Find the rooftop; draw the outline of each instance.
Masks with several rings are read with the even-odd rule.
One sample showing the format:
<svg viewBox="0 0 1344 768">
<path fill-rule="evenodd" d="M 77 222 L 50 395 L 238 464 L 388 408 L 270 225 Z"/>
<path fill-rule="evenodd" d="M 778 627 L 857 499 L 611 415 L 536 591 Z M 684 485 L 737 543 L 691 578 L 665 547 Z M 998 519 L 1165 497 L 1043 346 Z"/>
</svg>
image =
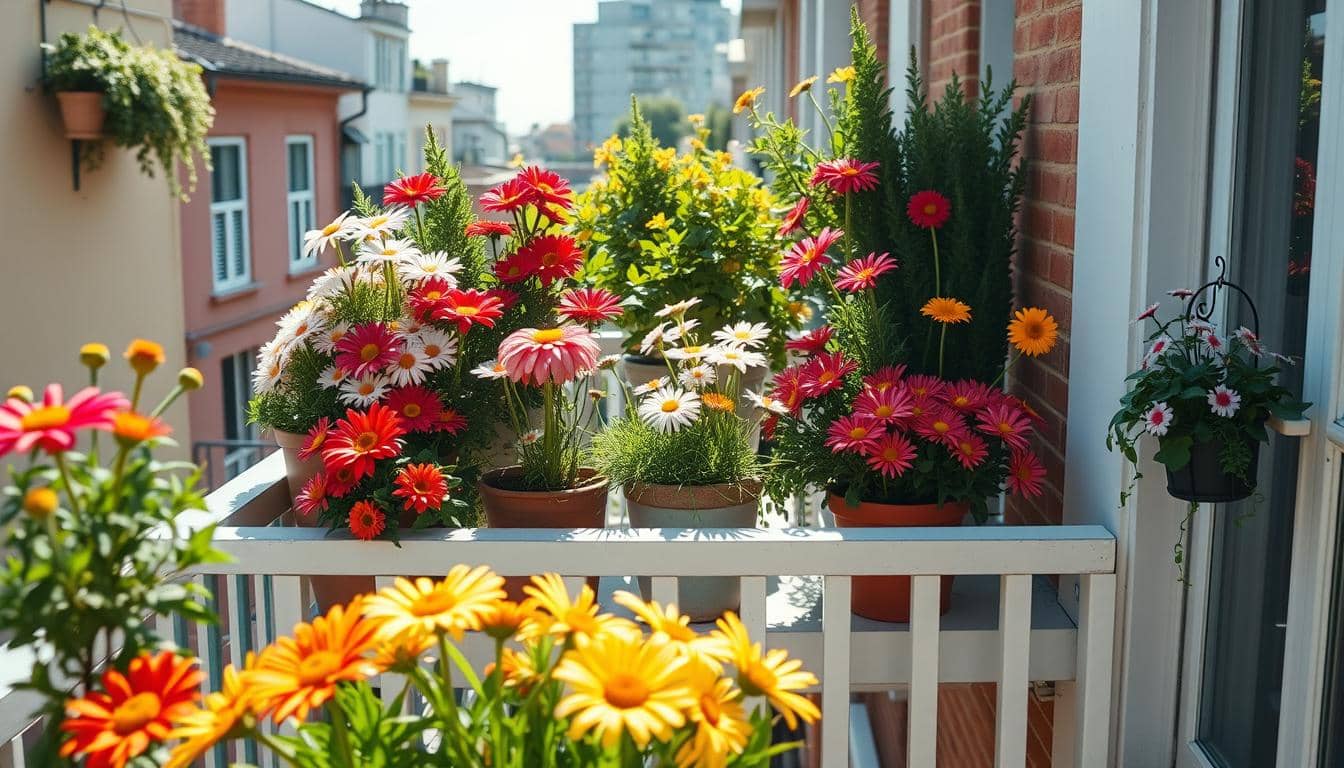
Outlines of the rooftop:
<svg viewBox="0 0 1344 768">
<path fill-rule="evenodd" d="M 264 80 L 353 89 L 365 88 L 364 83 L 346 73 L 292 57 L 282 55 L 239 41 L 217 35 L 201 28 L 175 20 L 173 37 L 174 49 L 182 58 L 197 63 L 209 73 Z"/>
</svg>

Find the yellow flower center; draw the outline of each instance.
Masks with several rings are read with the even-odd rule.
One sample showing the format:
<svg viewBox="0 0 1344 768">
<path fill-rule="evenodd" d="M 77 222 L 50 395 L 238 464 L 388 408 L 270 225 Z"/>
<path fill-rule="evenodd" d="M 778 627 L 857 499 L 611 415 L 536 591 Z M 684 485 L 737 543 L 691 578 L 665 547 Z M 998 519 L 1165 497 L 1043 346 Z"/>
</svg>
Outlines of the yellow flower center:
<svg viewBox="0 0 1344 768">
<path fill-rule="evenodd" d="M 457 314 L 465 316 L 475 316 L 480 312 L 479 307 L 472 305 L 458 306 L 456 309 Z"/>
<path fill-rule="evenodd" d="M 341 226 L 341 222 L 333 222 L 322 228 L 322 236 L 330 236 L 339 230 Z"/>
<path fill-rule="evenodd" d="M 853 177 L 858 175 L 859 171 L 857 167 L 848 166 L 841 169 L 841 174 L 848 177 Z"/>
<path fill-rule="evenodd" d="M 951 428 L 950 424 L 941 420 L 933 421 L 932 427 L 935 431 L 941 434 L 947 433 Z"/>
<path fill-rule="evenodd" d="M 428 344 L 424 347 L 424 351 L 428 357 L 433 358 L 439 356 L 441 349 L 438 345 L 432 344 Z"/>
<path fill-rule="evenodd" d="M 402 410 L 403 415 L 409 418 L 416 418 L 421 414 L 422 410 L 419 404 L 415 403 L 407 403 Z"/>
<path fill-rule="evenodd" d="M 880 418 L 889 418 L 894 412 L 893 406 L 884 404 L 877 406 L 874 410 L 874 415 Z"/>
<path fill-rule="evenodd" d="M 431 290 L 424 293 L 424 298 L 432 301 L 440 299 L 442 296 L 442 292 L 437 290 Z"/>
<path fill-rule="evenodd" d="M 778 680 L 774 672 L 759 662 L 749 664 L 747 669 L 741 671 L 739 678 L 739 683 L 744 693 L 749 696 L 760 696 L 772 691 L 777 687 Z"/>
<path fill-rule="evenodd" d="M 644 386 L 650 389 L 657 389 L 661 383 L 661 379 L 657 378 L 646 382 Z"/>
<path fill-rule="evenodd" d="M 369 362 L 375 359 L 381 351 L 381 347 L 374 343 L 368 343 L 361 348 L 360 353 L 360 359 L 364 362 Z"/>
<path fill-rule="evenodd" d="M 112 714 L 110 719 L 113 730 L 119 735 L 125 736 L 140 730 L 155 719 L 161 713 L 161 701 L 155 693 L 146 691 L 134 695 L 121 704 Z"/>
<path fill-rule="evenodd" d="M 421 270 L 426 273 L 435 273 L 437 270 L 437 264 L 433 262 L 424 262 L 419 265 Z"/>
<path fill-rule="evenodd" d="M 825 384 L 835 380 L 836 374 L 831 371 L 823 371 L 817 378 L 818 383 Z"/>
<path fill-rule="evenodd" d="M 966 407 L 970 402 L 968 397 L 963 395 L 955 397 L 952 402 L 954 406 L 962 407 Z"/>
<path fill-rule="evenodd" d="M 897 460 L 901 457 L 900 451 L 893 447 L 888 447 L 883 450 L 882 457 L 884 460 L 893 462 Z"/>
<path fill-rule="evenodd" d="M 326 432 L 321 432 L 314 436 L 311 442 L 311 447 L 315 450 L 321 447 L 325 441 L 326 437 Z"/>
<path fill-rule="evenodd" d="M 368 225 L 370 229 L 377 229 L 386 224 L 389 220 L 387 216 L 378 216 L 370 221 Z"/>
<path fill-rule="evenodd" d="M 398 360 L 398 365 L 405 370 L 409 370 L 413 368 L 416 362 L 416 359 L 414 355 L 409 353 L 403 353 Z"/>
<path fill-rule="evenodd" d="M 642 706 L 649 698 L 649 690 L 647 685 L 637 677 L 628 673 L 618 673 L 608 680 L 604 687 L 604 696 L 608 703 L 619 709 L 632 709 Z"/>
<path fill-rule="evenodd" d="M 330 651 L 317 651 L 303 659 L 298 665 L 297 676 L 300 686 L 311 687 L 325 684 L 331 675 L 339 669 L 340 661 L 337 655 Z"/>
<path fill-rule="evenodd" d="M 1000 421 L 996 426 L 999 431 L 1004 434 L 1010 434 L 1014 432 L 1014 429 L 1013 425 L 1005 421 Z"/>
<path fill-rule="evenodd" d="M 397 250 L 393 248 L 384 248 L 380 253 L 384 256 L 393 256 L 397 254 Z"/>
<path fill-rule="evenodd" d="M 932 215 L 937 213 L 937 208 L 936 204 L 932 203 L 926 203 L 923 208 L 923 212 L 927 215 Z"/>
<path fill-rule="evenodd" d="M 359 435 L 355 442 L 355 447 L 362 452 L 366 452 L 374 447 L 378 441 L 377 435 L 371 431 L 366 431 Z"/>
<path fill-rule="evenodd" d="M 64 426 L 69 422 L 71 414 L 68 408 L 62 405 L 54 405 L 37 408 L 24 415 L 20 421 L 21 428 L 25 431 L 32 431 L 56 428 Z"/>
<path fill-rule="evenodd" d="M 861 439 L 865 437 L 869 434 L 868 428 L 861 426 L 856 426 L 849 431 L 849 437 L 852 439 Z"/>
<path fill-rule="evenodd" d="M 549 329 L 542 329 L 535 332 L 532 336 L 533 342 L 539 344 L 549 344 L 557 342 L 563 339 L 565 333 L 559 328 L 551 328 Z"/>
<path fill-rule="evenodd" d="M 866 268 L 859 270 L 856 274 L 856 279 L 862 281 L 867 281 L 874 278 L 874 270 L 871 268 Z"/>
<path fill-rule="evenodd" d="M 661 405 L 662 412 L 667 413 L 672 413 L 680 410 L 681 404 L 679 399 L 665 399 Z"/>
<path fill-rule="evenodd" d="M 717 726 L 722 716 L 722 708 L 718 699 L 709 693 L 701 694 L 699 705 L 704 718 L 710 725 Z"/>
<path fill-rule="evenodd" d="M 410 604 L 408 610 L 415 616 L 420 618 L 436 616 L 452 609 L 458 602 L 455 596 L 449 590 L 435 589 L 429 593 L 422 595 Z M 416 491 L 425 492 L 417 485 Z"/>
</svg>

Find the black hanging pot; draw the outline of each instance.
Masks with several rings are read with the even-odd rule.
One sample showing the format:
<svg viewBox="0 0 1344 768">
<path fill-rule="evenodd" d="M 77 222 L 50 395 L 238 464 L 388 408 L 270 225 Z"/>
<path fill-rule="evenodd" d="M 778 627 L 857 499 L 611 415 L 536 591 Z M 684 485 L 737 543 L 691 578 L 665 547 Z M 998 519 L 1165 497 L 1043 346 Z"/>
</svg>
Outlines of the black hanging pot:
<svg viewBox="0 0 1344 768">
<path fill-rule="evenodd" d="M 1193 445 L 1190 449 L 1190 461 L 1179 470 L 1167 470 L 1167 489 L 1169 494 L 1177 499 L 1200 503 L 1225 503 L 1237 501 L 1247 498 L 1254 492 L 1254 486 L 1240 476 L 1223 472 L 1218 456 L 1222 443 L 1206 442 Z M 1260 442 L 1249 438 L 1250 461 L 1244 474 L 1244 478 L 1256 478 L 1257 472 Z"/>
</svg>

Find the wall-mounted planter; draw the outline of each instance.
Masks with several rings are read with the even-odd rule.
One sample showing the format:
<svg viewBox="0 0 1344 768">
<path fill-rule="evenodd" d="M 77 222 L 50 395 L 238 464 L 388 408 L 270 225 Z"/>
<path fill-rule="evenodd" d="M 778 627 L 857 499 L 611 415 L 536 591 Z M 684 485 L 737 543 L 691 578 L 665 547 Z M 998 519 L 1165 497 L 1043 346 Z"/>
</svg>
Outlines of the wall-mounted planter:
<svg viewBox="0 0 1344 768">
<path fill-rule="evenodd" d="M 67 139 L 74 140 L 96 140 L 102 138 L 106 112 L 103 103 L 103 93 L 96 91 L 63 91 L 56 94 L 58 100 Z"/>
</svg>

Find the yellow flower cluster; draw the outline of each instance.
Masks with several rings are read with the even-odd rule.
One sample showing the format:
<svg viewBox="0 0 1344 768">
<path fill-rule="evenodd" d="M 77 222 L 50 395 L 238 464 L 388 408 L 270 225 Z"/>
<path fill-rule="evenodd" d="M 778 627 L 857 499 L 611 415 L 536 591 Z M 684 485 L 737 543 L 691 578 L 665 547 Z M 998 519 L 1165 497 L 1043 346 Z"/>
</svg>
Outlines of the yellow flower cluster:
<svg viewBox="0 0 1344 768">
<path fill-rule="evenodd" d="M 603 612 L 589 586 L 572 597 L 556 574 L 533 577 L 521 603 L 506 599 L 503 579 L 486 568 L 458 565 L 442 580 L 399 578 L 394 585 L 294 628 L 294 633 L 248 658 L 242 670 L 227 668 L 222 689 L 207 696 L 201 706 L 180 717 L 170 738 L 180 740 L 166 766 L 186 767 L 222 740 L 256 735 L 259 720 L 304 720 L 333 699 L 339 685 L 364 680 L 384 671 L 423 676 L 422 655 L 437 648 L 443 657 L 463 658 L 455 646 L 469 632 L 480 632 L 495 640 L 498 661 L 485 669 L 486 691 L 498 691 L 505 705 L 487 710 L 503 721 L 519 716 L 517 704 L 545 685 L 569 740 L 609 751 L 624 743 L 670 757 L 679 767 L 722 766 L 748 749 L 758 728 L 769 728 L 769 715 L 749 716 L 743 697 L 761 697 L 791 725 L 820 718 L 818 708 L 799 692 L 818 683 L 782 650 L 763 651 L 732 613 L 724 615 L 713 632 L 699 635 L 675 608 L 645 601 L 627 592 L 615 597 L 638 621 Z M 479 751 L 475 742 L 443 748 Z M 503 731 L 521 732 L 506 721 Z"/>
</svg>

